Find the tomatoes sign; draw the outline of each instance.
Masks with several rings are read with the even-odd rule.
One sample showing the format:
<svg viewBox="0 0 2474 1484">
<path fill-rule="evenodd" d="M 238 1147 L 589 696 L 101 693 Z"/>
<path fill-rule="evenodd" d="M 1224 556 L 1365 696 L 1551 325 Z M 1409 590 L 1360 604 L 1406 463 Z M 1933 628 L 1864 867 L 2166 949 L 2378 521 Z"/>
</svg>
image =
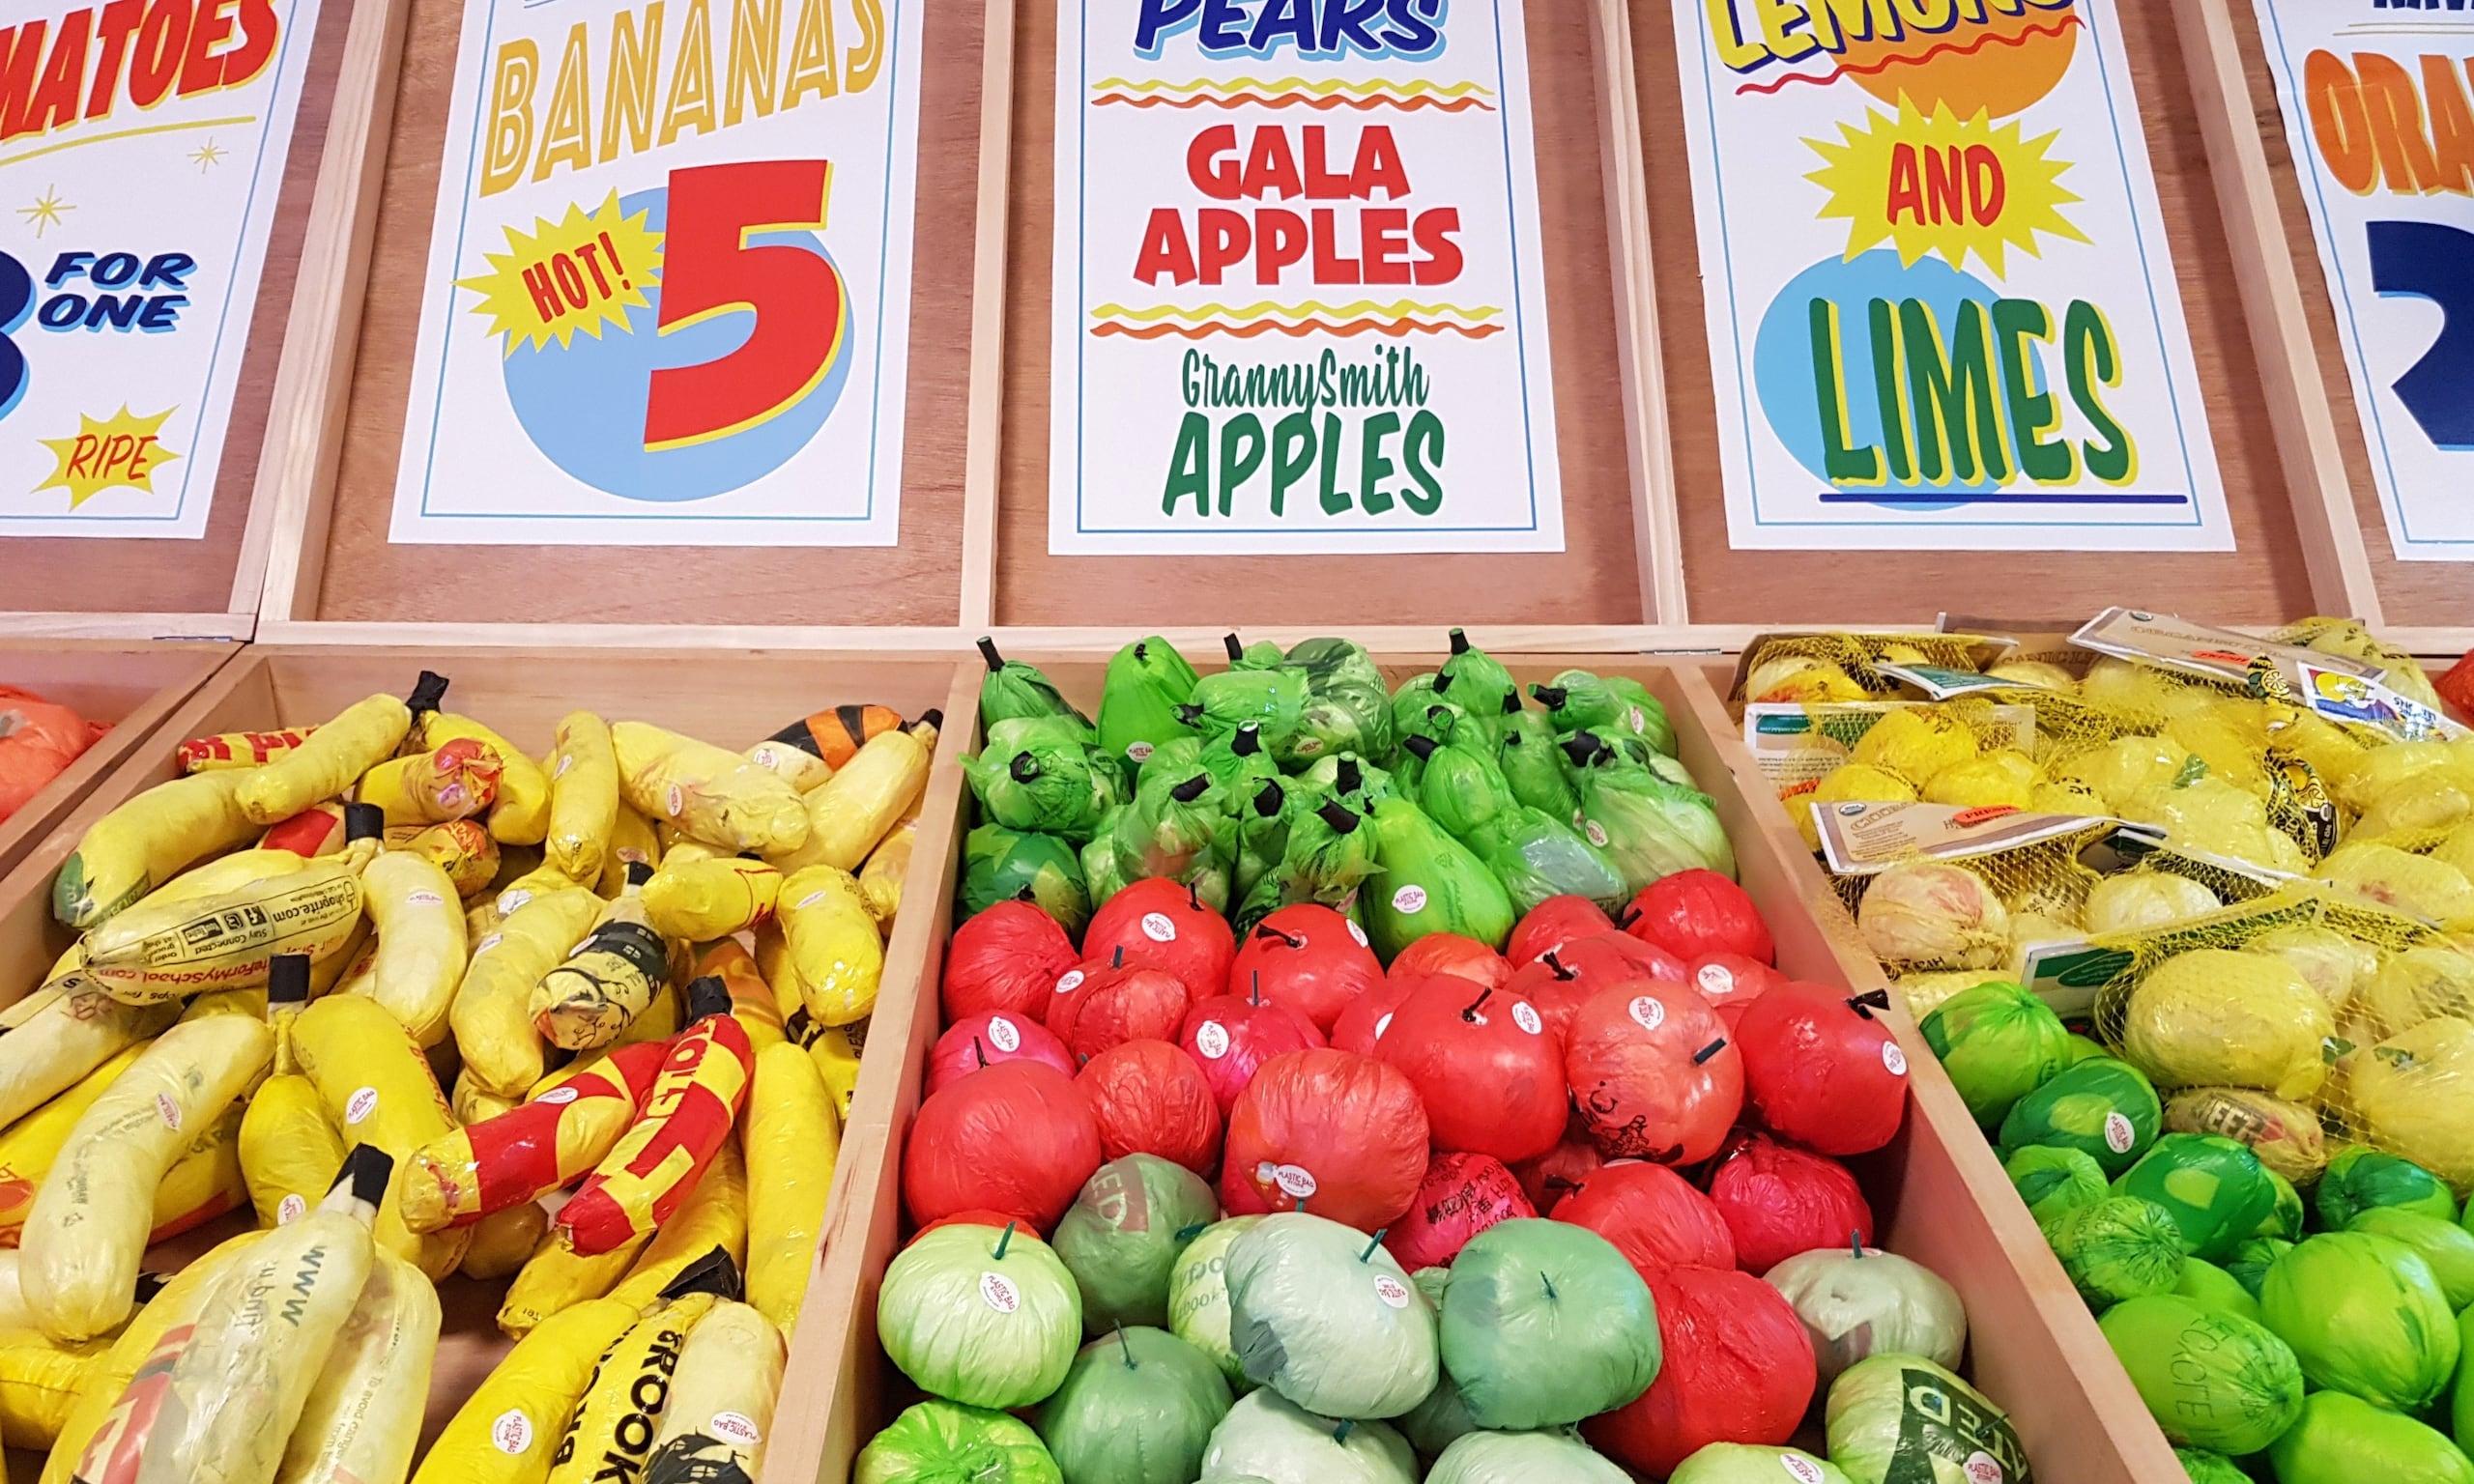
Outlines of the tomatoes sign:
<svg viewBox="0 0 2474 1484">
<path fill-rule="evenodd" d="M 519 0 L 475 0 L 466 8 L 446 165 L 443 169 L 391 532 L 396 541 L 463 544 L 884 545 L 896 540 L 907 342 L 920 6 L 891 0 L 690 0 L 664 42 L 664 0 L 571 0 L 553 11 Z"/>
</svg>

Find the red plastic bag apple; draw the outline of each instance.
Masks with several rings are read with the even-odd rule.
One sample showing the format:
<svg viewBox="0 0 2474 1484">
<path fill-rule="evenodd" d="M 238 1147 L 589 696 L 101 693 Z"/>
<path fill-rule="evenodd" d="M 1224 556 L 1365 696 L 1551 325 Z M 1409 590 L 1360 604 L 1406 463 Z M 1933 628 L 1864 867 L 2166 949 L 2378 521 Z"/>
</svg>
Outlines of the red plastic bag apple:
<svg viewBox="0 0 2474 1484">
<path fill-rule="evenodd" d="M 1470 1239 L 1502 1220 L 1536 1216 L 1536 1211 L 1510 1171 L 1500 1161 L 1483 1155 L 1441 1152 L 1432 1158 L 1410 1211 L 1388 1228 L 1384 1244 L 1407 1270 L 1449 1265 Z"/>
<path fill-rule="evenodd" d="M 1339 1016 L 1358 997 L 1383 982 L 1383 969 L 1359 927 L 1332 908 L 1314 902 L 1284 906 L 1265 917 L 1237 950 L 1227 986 L 1231 994 L 1250 994 L 1258 982 L 1264 998 L 1299 1010 L 1327 1037 Z"/>
<path fill-rule="evenodd" d="M 1394 958 L 1386 974 L 1393 980 L 1417 980 L 1432 974 L 1448 974 L 1485 985 L 1499 987 L 1510 979 L 1512 965 L 1489 946 L 1459 934 L 1429 933 L 1410 944 Z"/>
<path fill-rule="evenodd" d="M 1742 1104 L 1742 1061 L 1715 1011 L 1683 985 L 1635 982 L 1601 990 L 1587 1002 L 1573 1019 L 1565 1057 L 1568 1085 L 1601 1153 L 1613 1158 L 1642 1158 L 1665 1164 L 1695 1164 L 1716 1153 Z"/>
<path fill-rule="evenodd" d="M 1658 879 L 1639 892 L 1624 913 L 1626 933 L 1687 959 L 1714 950 L 1735 953 L 1768 965 L 1775 960 L 1773 941 L 1748 893 L 1728 877 L 1704 868 L 1692 868 Z"/>
<path fill-rule="evenodd" d="M 1688 963 L 1686 980 L 1712 1007 L 1748 1004 L 1769 990 L 1791 982 L 1774 968 L 1735 953 L 1715 951 L 1699 955 Z"/>
<path fill-rule="evenodd" d="M 1583 1226 L 1607 1239 L 1646 1279 L 1674 1267 L 1735 1268 L 1737 1259 L 1733 1238 L 1719 1208 L 1683 1179 L 1666 1167 L 1636 1161 L 1610 1163 L 1586 1176 L 1553 1208 L 1552 1218 Z"/>
<path fill-rule="evenodd" d="M 1582 976 L 1595 989 L 1640 977 L 1676 985 L 1689 982 L 1686 961 L 1661 948 L 1631 937 L 1620 931 L 1610 931 L 1594 937 L 1577 939 L 1555 950 L 1556 958 Z"/>
<path fill-rule="evenodd" d="M 1763 1124 L 1779 1135 L 1827 1156 L 1848 1156 L 1885 1146 L 1902 1126 L 1908 1091 L 1907 1057 L 1886 1026 L 1872 1016 L 1872 1004 L 1819 985 L 1790 982 L 1746 1005 L 1737 1025 L 1736 1041 L 1744 1060 L 1747 1103 Z"/>
<path fill-rule="evenodd" d="M 1067 1045 L 1079 1065 L 1112 1045 L 1136 1039 L 1175 1041 L 1192 1001 L 1184 982 L 1166 971 L 1131 961 L 1122 949 L 1111 949 L 1108 960 L 1088 960 L 1057 979 L 1047 1013 L 1047 1028 Z"/>
<path fill-rule="evenodd" d="M 1084 932 L 1083 959 L 1106 961 L 1121 947 L 1129 963 L 1165 970 L 1178 979 L 1194 995 L 1208 995 L 1226 984 L 1236 948 L 1229 923 L 1217 911 L 1200 903 L 1195 890 L 1165 877 L 1150 877 L 1129 884 L 1095 911 Z"/>
<path fill-rule="evenodd" d="M 1072 1077 L 1076 1070 L 1075 1061 L 1063 1042 L 1037 1022 L 1003 1013 L 985 1013 L 957 1021 L 941 1035 L 929 1053 L 923 1093 L 932 1095 L 964 1076 L 1002 1062 L 1020 1059 L 1040 1061 Z"/>
<path fill-rule="evenodd" d="M 1733 1135 L 1709 1179 L 1710 1196 L 1734 1237 L 1738 1266 L 1754 1274 L 1764 1273 L 1788 1258 L 1818 1248 L 1871 1244 L 1874 1217 L 1853 1175 L 1836 1161 L 1746 1130 Z"/>
<path fill-rule="evenodd" d="M 905 1152 L 903 1177 L 905 1203 L 913 1221 L 924 1224 L 962 1211 L 984 1209 L 1000 1212 L 1047 1234 L 1104 1158 L 1098 1124 L 1086 1099 L 1064 1073 L 1036 1061 L 1011 1061 L 965 1076 L 926 1099 L 912 1121 Z"/>
<path fill-rule="evenodd" d="M 1429 977 L 1401 1002 L 1379 1044 L 1379 1057 L 1402 1071 L 1424 1103 L 1433 1145 L 1440 1150 L 1488 1155 L 1508 1164 L 1535 1157 L 1555 1147 L 1567 1125 L 1569 1105 L 1559 1039 L 1548 1032 L 1543 1016 L 1525 1000 L 1446 975 Z"/>
<path fill-rule="evenodd" d="M 1532 1204 L 1541 1215 L 1552 1215 L 1562 1200 L 1591 1174 L 1603 1167 L 1606 1162 L 1589 1133 L 1587 1126 L 1575 1110 L 1559 1144 L 1543 1155 L 1510 1167 Z"/>
<path fill-rule="evenodd" d="M 1521 918 L 1509 938 L 1505 957 L 1517 968 L 1531 963 L 1541 955 L 1568 942 L 1615 930 L 1614 923 L 1603 910 L 1588 899 L 1571 895 L 1561 895 L 1546 899 Z"/>
<path fill-rule="evenodd" d="M 1664 1356 L 1650 1390 L 1630 1404 L 1584 1422 L 1583 1435 L 1601 1451 L 1633 1469 L 1662 1479 L 1698 1449 L 1716 1441 L 1780 1446 L 1792 1440 L 1810 1404 L 1818 1377 L 1815 1356 L 1801 1319 L 1779 1292 L 1747 1272 L 1680 1266 L 1651 1279 Z"/>
<path fill-rule="evenodd" d="M 1264 1065 L 1239 1099 L 1229 1120 L 1221 1187 L 1223 1208 L 1232 1215 L 1303 1209 L 1371 1233 L 1406 1213 L 1427 1170 L 1428 1128 L 1425 1110 L 1405 1076 L 1383 1062 L 1331 1048 L 1286 1053 Z"/>
<path fill-rule="evenodd" d="M 1361 995 L 1336 1021 L 1329 1041 L 1333 1048 L 1373 1057 L 1401 1002 L 1425 980 L 1412 978 L 1387 979 Z"/>
<path fill-rule="evenodd" d="M 1201 1069 L 1180 1048 L 1163 1040 L 1127 1041 L 1101 1052 L 1084 1065 L 1077 1079 L 1096 1117 L 1106 1156 L 1112 1160 L 1134 1153 L 1148 1153 L 1207 1176 L 1220 1159 L 1223 1119 Z"/>
<path fill-rule="evenodd" d="M 1063 928 L 1037 906 L 1025 901 L 1008 900 L 995 903 L 965 921 L 954 933 L 943 963 L 940 997 L 946 1021 L 957 1022 L 981 1013 L 998 1012 L 1032 1021 L 1043 1021 L 1055 979 L 1073 967 L 1080 956 Z"/>
<path fill-rule="evenodd" d="M 1177 1042 L 1202 1070 L 1224 1118 L 1262 1064 L 1282 1053 L 1324 1046 L 1325 1039 L 1307 1016 L 1291 1007 L 1259 998 L 1219 996 L 1195 1002 L 1189 1010 Z"/>
<path fill-rule="evenodd" d="M 1559 950 L 1548 950 L 1536 959 L 1516 970 L 1505 986 L 1505 992 L 1528 1002 L 1540 1013 L 1559 1047 L 1568 1041 L 1571 1020 L 1599 985 L 1564 962 Z"/>
</svg>

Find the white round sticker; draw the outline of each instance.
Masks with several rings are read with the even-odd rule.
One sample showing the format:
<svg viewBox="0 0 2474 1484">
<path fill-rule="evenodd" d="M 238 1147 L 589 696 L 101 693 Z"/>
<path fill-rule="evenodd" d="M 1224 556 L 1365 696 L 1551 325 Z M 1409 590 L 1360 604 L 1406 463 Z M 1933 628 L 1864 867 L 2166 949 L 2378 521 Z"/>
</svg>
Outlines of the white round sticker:
<svg viewBox="0 0 2474 1484">
<path fill-rule="evenodd" d="M 1628 1008 L 1629 1015 L 1647 1030 L 1655 1031 L 1661 1026 L 1666 1016 L 1665 1009 L 1661 1001 L 1653 996 L 1643 995 L 1631 999 Z"/>
<path fill-rule="evenodd" d="M 561 1106 L 574 1101 L 580 1096 L 578 1090 L 571 1085 L 562 1084 L 544 1093 L 535 1100 L 543 1104 L 555 1106 Z"/>
<path fill-rule="evenodd" d="M 1002 1314 L 1012 1315 L 1019 1309 L 1021 1302 L 1020 1293 L 1010 1280 L 993 1271 L 984 1271 L 979 1283 L 980 1295 L 989 1307 Z"/>
<path fill-rule="evenodd" d="M 158 1092 L 155 1100 L 158 1115 L 167 1127 L 176 1132 L 182 1128 L 182 1115 L 178 1103 L 167 1095 Z"/>
<path fill-rule="evenodd" d="M 1595 820 L 1586 820 L 1584 826 L 1584 833 L 1592 845 L 1602 848 L 1607 845 L 1610 838 L 1604 827 Z"/>
<path fill-rule="evenodd" d="M 561 755 L 552 776 L 554 780 L 564 777 L 574 764 L 577 759 L 571 755 Z"/>
<path fill-rule="evenodd" d="M 1084 982 L 1086 977 L 1083 971 L 1078 968 L 1067 972 L 1058 979 L 1054 986 L 1054 993 L 1070 993 L 1079 988 Z"/>
<path fill-rule="evenodd" d="M 1782 1456 L 1780 1461 L 1790 1477 L 1801 1484 L 1824 1484 L 1826 1476 L 1820 1467 L 1809 1459 L 1798 1456 Z"/>
<path fill-rule="evenodd" d="M 1377 1020 L 1374 1029 L 1374 1037 L 1378 1041 L 1384 1036 L 1393 1018 L 1392 1013 L 1387 1013 Z"/>
<path fill-rule="evenodd" d="M 1724 965 L 1712 962 L 1703 965 L 1697 972 L 1695 977 L 1700 989 L 1707 995 L 1724 996 L 1733 993 L 1736 986 L 1735 976 Z"/>
<path fill-rule="evenodd" d="M 297 1193 L 286 1194 L 279 1202 L 276 1213 L 279 1226 L 289 1224 L 306 1213 L 307 1204 L 304 1198 Z"/>
<path fill-rule="evenodd" d="M 1369 946 L 1369 939 L 1364 928 L 1353 920 L 1348 920 L 1346 924 L 1349 933 L 1358 945 L 1363 948 Z"/>
<path fill-rule="evenodd" d="M 1165 913 L 1152 912 L 1144 915 L 1140 921 L 1140 928 L 1145 936 L 1156 942 L 1165 944 L 1175 940 L 1177 935 L 1175 924 Z"/>
<path fill-rule="evenodd" d="M 1196 1029 L 1196 1049 L 1207 1059 L 1218 1060 L 1226 1054 L 1230 1045 L 1230 1038 L 1225 1028 L 1216 1020 L 1206 1020 Z"/>
<path fill-rule="evenodd" d="M 532 900 L 532 893 L 525 889 L 510 889 L 498 899 L 498 910 L 503 917 L 512 915 Z"/>
<path fill-rule="evenodd" d="M 356 1126 L 367 1119 L 377 1108 L 380 1095 L 374 1087 L 364 1086 L 355 1091 L 348 1099 L 345 1111 L 345 1120 L 348 1126 Z"/>
<path fill-rule="evenodd" d="M 491 1425 L 490 1436 L 495 1446 L 503 1453 L 511 1456 L 520 1456 L 528 1451 L 532 1441 L 533 1429 L 531 1419 L 520 1410 L 510 1409 L 498 1416 Z"/>
<path fill-rule="evenodd" d="M 1542 1021 L 1538 1012 L 1527 1001 L 1515 1001 L 1512 1012 L 1512 1016 L 1517 1026 L 1526 1033 L 1535 1036 L 1542 1032 Z"/>
<path fill-rule="evenodd" d="M 1964 1465 L 1964 1470 L 1971 1484 L 2002 1484 L 2006 1474 L 2000 1463 L 1987 1452 L 1979 1450 L 1971 1455 Z"/>
<path fill-rule="evenodd" d="M 1892 1074 L 1904 1076 L 1908 1070 L 1908 1061 L 1901 1047 L 1894 1042 L 1886 1042 L 1882 1045 L 1882 1062 Z"/>
<path fill-rule="evenodd" d="M 794 904 L 793 910 L 804 910 L 813 906 L 824 899 L 828 890 L 820 889 L 807 895 Z"/>
<path fill-rule="evenodd" d="M 503 937 L 503 933 L 494 932 L 484 936 L 475 947 L 475 956 L 493 949 L 501 943 Z"/>
<path fill-rule="evenodd" d="M 708 1435 L 742 1447 L 754 1447 L 761 1440 L 761 1433 L 752 1419 L 741 1413 L 734 1412 L 722 1412 L 714 1414 L 708 1422 Z"/>
<path fill-rule="evenodd" d="M 1630 728 L 1636 735 L 1647 732 L 1646 715 L 1638 705 L 1627 707 L 1626 718 Z"/>
<path fill-rule="evenodd" d="M 1374 1276 L 1373 1289 L 1379 1300 L 1395 1310 L 1404 1310 L 1409 1304 L 1410 1291 L 1407 1286 L 1389 1273 L 1379 1272 Z"/>
<path fill-rule="evenodd" d="M 2135 1144 L 2136 1134 L 2131 1120 L 2116 1111 L 2107 1113 L 2104 1123 L 2104 1135 L 2107 1146 L 2117 1155 L 2129 1153 Z"/>
<path fill-rule="evenodd" d="M 405 899 L 407 905 L 436 905 L 443 904 L 444 899 L 441 895 L 423 890 L 409 894 Z"/>
<path fill-rule="evenodd" d="M 684 791 L 681 785 L 674 784 L 669 786 L 666 797 L 667 812 L 674 819 L 682 812 L 685 799 Z"/>
<path fill-rule="evenodd" d="M 1280 1164 L 1273 1170 L 1273 1180 L 1280 1189 L 1293 1198 L 1301 1199 L 1312 1197 L 1317 1188 L 1317 1184 L 1311 1173 L 1302 1167 L 1291 1164 Z"/>
<path fill-rule="evenodd" d="M 1427 894 L 1424 888 L 1410 883 L 1397 889 L 1391 899 L 1394 910 L 1405 914 L 1412 914 L 1422 911 L 1427 902 Z"/>
<path fill-rule="evenodd" d="M 767 769 L 776 767 L 777 755 L 774 749 L 768 745 L 757 747 L 751 754 L 751 760 Z"/>
<path fill-rule="evenodd" d="M 464 803 L 467 796 L 465 787 L 459 784 L 449 784 L 440 787 L 438 801 L 442 807 L 449 809 L 459 809 Z"/>
<path fill-rule="evenodd" d="M 1154 752 L 1154 745 L 1147 741 L 1136 740 L 1128 744 L 1125 750 L 1126 756 L 1137 764 L 1147 761 Z"/>
</svg>

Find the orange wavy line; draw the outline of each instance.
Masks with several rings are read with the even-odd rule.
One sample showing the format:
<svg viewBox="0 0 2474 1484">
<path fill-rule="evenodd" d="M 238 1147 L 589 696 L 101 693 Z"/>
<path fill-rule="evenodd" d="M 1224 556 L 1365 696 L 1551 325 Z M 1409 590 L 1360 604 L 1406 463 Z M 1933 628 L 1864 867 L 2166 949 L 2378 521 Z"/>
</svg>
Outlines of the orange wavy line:
<svg viewBox="0 0 2474 1484">
<path fill-rule="evenodd" d="M 1474 108 L 1494 112 L 1492 106 L 1471 97 L 1446 100 L 1424 96 L 1405 99 L 1381 97 L 1352 98 L 1334 96 L 1320 98 L 1295 93 L 1268 96 L 1256 94 L 1205 95 L 1177 100 L 1156 96 L 1135 98 L 1113 92 L 1094 99 L 1095 104 L 1119 104 L 1140 108 L 1165 107 L 1182 110 L 1208 105 L 1224 108 L 1253 105 L 1276 109 L 1303 106 L 1321 112 L 1342 106 L 1363 112 L 1385 106 L 1412 112 L 1424 107 L 1453 113 Z"/>
<path fill-rule="evenodd" d="M 1195 326 L 1165 324 L 1136 328 L 1107 321 L 1092 328 L 1093 335 L 1116 335 L 1147 341 L 1173 334 L 1194 340 L 1222 335 L 1237 338 L 1251 338 L 1273 331 L 1295 337 L 1323 332 L 1346 338 L 1371 333 L 1398 339 L 1411 333 L 1435 334 L 1449 331 L 1473 339 L 1482 339 L 1504 330 L 1502 325 L 1465 326 L 1445 322 L 1385 321 L 1363 318 L 1338 325 L 1312 319 L 1293 324 L 1266 321 L 1234 327 L 1211 322 Z"/>
<path fill-rule="evenodd" d="M 1746 83 L 1736 90 L 1738 96 L 1774 94 L 1791 83 L 1803 82 L 1826 85 L 1847 75 L 1876 75 L 1895 66 L 1921 66 L 1944 55 L 1971 56 L 1993 44 L 2022 46 L 2034 38 L 2058 36 L 2070 28 L 2084 24 L 2081 16 L 2074 12 L 2048 25 L 2032 25 L 2014 36 L 1989 33 L 1968 43 L 1941 43 L 1914 58 L 1896 54 L 1870 64 L 1842 65 L 1830 73 L 1820 75 L 1789 72 L 1768 83 Z"/>
</svg>

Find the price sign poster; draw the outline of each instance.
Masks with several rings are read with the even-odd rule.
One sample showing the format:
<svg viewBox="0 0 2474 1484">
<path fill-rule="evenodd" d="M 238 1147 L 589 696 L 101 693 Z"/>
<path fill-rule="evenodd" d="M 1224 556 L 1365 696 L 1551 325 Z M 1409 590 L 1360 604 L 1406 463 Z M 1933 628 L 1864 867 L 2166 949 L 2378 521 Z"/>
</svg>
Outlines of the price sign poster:
<svg viewBox="0 0 2474 1484">
<path fill-rule="evenodd" d="M 1057 554 L 1562 551 L 1562 514 L 1521 0 L 1064 0 L 1059 16 L 1049 548 Z"/>
<path fill-rule="evenodd" d="M 1674 8 L 1732 544 L 1742 549 L 2229 550 L 2234 544 L 2113 0 L 1679 0 Z"/>
<path fill-rule="evenodd" d="M 2402 560 L 2474 561 L 2474 14 L 2371 0 L 2257 0 L 2257 11 L 2315 232 L 2396 557 Z"/>
<path fill-rule="evenodd" d="M 878 547 L 896 543 L 907 354 L 922 0 L 467 0 L 390 529 L 397 543 Z"/>
<path fill-rule="evenodd" d="M 18 3 L 0 8 L 0 536 L 201 538 L 205 533 L 318 17 L 318 0 L 115 0 L 96 5 Z"/>
</svg>

